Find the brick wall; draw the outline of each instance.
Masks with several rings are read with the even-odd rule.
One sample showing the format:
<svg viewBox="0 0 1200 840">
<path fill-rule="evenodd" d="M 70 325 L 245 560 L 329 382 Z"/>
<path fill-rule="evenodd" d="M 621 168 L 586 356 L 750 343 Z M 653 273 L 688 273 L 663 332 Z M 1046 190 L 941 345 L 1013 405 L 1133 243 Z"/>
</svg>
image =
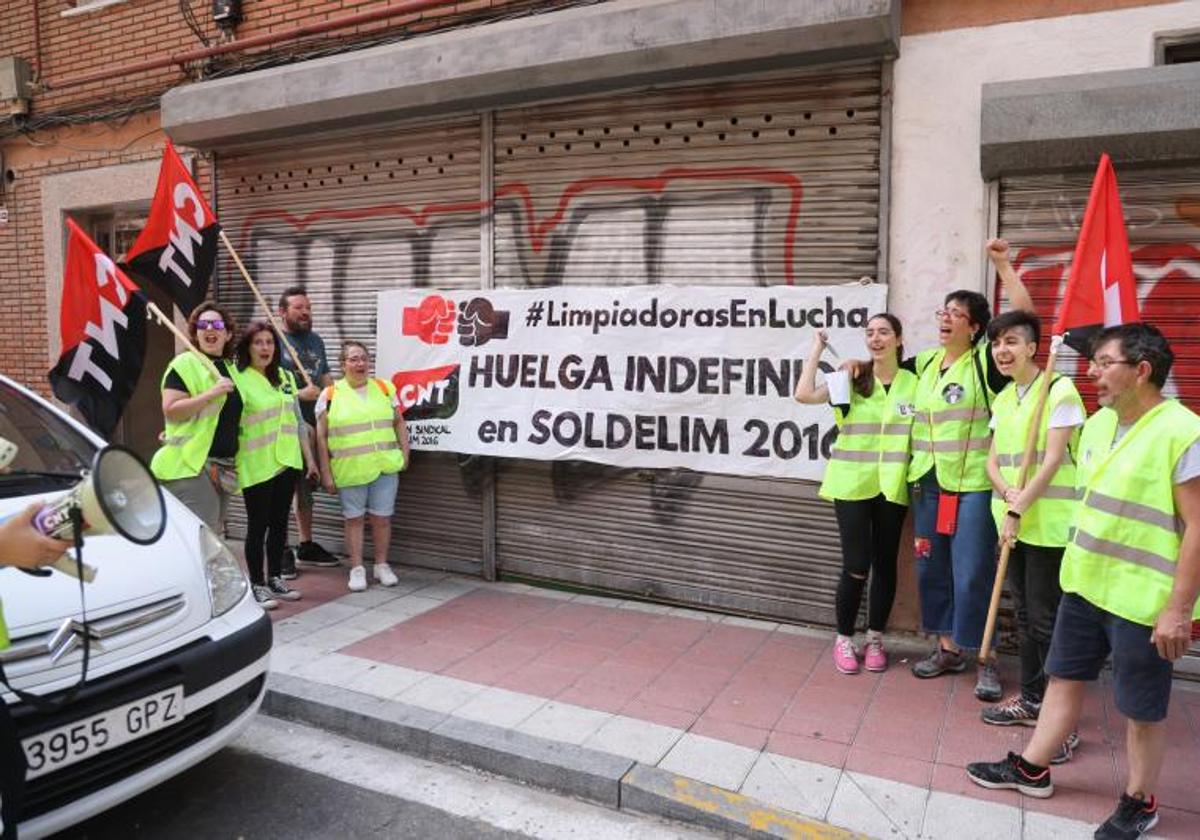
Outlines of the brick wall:
<svg viewBox="0 0 1200 840">
<path fill-rule="evenodd" d="M 33 115 L 83 108 L 95 109 L 105 104 L 161 94 L 170 87 L 198 77 L 201 68 L 172 66 L 81 85 L 54 87 L 65 80 L 101 70 L 145 62 L 203 48 L 200 37 L 187 26 L 178 0 L 122 0 L 114 5 L 65 17 L 62 12 L 86 0 L 0 0 L 4 24 L 0 40 L 0 55 L 16 55 L 28 59 L 38 72 L 39 86 L 33 100 Z M 286 54 L 308 48 L 347 45 L 384 35 L 417 34 L 520 14 L 551 10 L 594 0 L 448 0 L 438 7 L 369 24 L 222 56 L 213 64 L 224 67 L 271 53 Z M 402 7 L 405 0 L 243 0 L 244 21 L 236 28 L 236 41 L 390 7 Z M 211 0 L 182 0 L 191 7 L 201 35 L 212 44 L 221 44 L 224 37 L 211 20 Z M 41 31 L 35 47 L 33 12 L 36 6 Z"/>
</svg>

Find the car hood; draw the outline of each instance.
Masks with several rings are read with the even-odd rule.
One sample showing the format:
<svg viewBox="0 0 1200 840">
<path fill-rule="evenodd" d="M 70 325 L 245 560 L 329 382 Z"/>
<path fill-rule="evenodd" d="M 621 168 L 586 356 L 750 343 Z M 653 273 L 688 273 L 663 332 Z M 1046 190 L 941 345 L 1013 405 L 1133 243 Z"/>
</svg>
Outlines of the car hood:
<svg viewBox="0 0 1200 840">
<path fill-rule="evenodd" d="M 169 493 L 162 493 L 167 503 L 167 527 L 159 541 L 143 547 L 116 535 L 94 535 L 84 538 L 83 561 L 96 568 L 96 579 L 82 588 L 89 619 L 98 619 L 158 601 L 183 598 L 186 604 L 176 610 L 184 620 L 172 623 L 181 633 L 203 623 L 210 615 L 208 584 L 205 579 L 199 545 L 200 521 Z M 15 643 L 20 638 L 57 628 L 65 618 L 80 618 L 79 581 L 56 570 L 48 577 L 33 577 L 15 568 L 0 569 L 0 594 L 9 635 Z M 16 515 L 34 500 L 54 498 L 57 493 L 0 500 L 0 516 Z"/>
</svg>

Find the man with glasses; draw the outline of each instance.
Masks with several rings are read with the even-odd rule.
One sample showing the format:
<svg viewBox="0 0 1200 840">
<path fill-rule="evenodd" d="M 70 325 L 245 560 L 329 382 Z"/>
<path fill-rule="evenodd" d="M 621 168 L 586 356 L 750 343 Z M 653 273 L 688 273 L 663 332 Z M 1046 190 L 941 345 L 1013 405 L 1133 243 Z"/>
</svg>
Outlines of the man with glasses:
<svg viewBox="0 0 1200 840">
<path fill-rule="evenodd" d="M 1175 357 L 1161 331 L 1147 324 L 1130 324 L 1104 329 L 1094 340 L 1089 375 L 1095 382 L 1101 409 L 1085 423 L 1080 443 L 1076 485 L 1081 499 L 1062 564 L 1061 585 L 1063 592 L 1045 669 L 1050 678 L 1034 734 L 1023 754 L 1010 753 L 1004 761 L 969 764 L 968 776 L 979 785 L 1044 798 L 1054 793 L 1048 763 L 1080 719 L 1087 681 L 1094 681 L 1111 654 L 1115 706 L 1127 719 L 1128 782 L 1113 814 L 1094 834 L 1099 839 L 1141 837 L 1159 822 L 1155 792 L 1166 747 L 1166 718 L 1172 682 L 1173 663 L 1189 650 L 1191 624 L 1200 613 L 1200 416 L 1161 393 Z"/>
</svg>

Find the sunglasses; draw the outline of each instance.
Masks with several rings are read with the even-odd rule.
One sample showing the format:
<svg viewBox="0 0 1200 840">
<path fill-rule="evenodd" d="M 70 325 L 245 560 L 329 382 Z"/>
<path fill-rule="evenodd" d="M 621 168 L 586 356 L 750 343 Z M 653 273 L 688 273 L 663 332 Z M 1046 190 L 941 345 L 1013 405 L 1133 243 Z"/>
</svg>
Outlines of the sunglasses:
<svg viewBox="0 0 1200 840">
<path fill-rule="evenodd" d="M 224 320 L 220 319 L 198 319 L 195 324 L 197 330 L 224 330 L 226 325 Z"/>
</svg>

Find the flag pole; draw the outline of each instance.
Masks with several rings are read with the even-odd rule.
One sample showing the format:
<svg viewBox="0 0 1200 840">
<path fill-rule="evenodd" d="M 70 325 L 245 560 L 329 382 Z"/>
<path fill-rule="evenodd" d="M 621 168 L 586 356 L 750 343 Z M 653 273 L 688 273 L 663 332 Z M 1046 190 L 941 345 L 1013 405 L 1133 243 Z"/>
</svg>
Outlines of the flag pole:
<svg viewBox="0 0 1200 840">
<path fill-rule="evenodd" d="M 1034 462 L 1038 437 L 1050 387 L 1050 382 L 1056 362 L 1059 349 L 1063 341 L 1062 336 L 1053 336 L 1042 380 L 1039 386 L 1037 400 L 1025 441 L 1025 445 L 1017 479 L 1016 490 L 1023 490 L 1028 480 L 1031 466 Z M 1011 544 L 1006 540 L 1001 547 L 981 646 L 979 652 L 979 663 L 988 662 L 998 611 L 999 603 L 1011 550 Z"/>
<path fill-rule="evenodd" d="M 188 335 L 178 328 L 170 318 L 152 301 L 146 300 L 147 310 L 157 322 L 169 329 L 190 351 L 203 361 L 211 372 L 219 379 L 226 377 L 218 369 L 210 357 L 203 353 L 193 344 Z"/>
<path fill-rule="evenodd" d="M 222 228 L 218 234 L 245 280 L 256 298 L 266 313 L 269 321 L 282 342 L 294 364 L 297 371 L 303 378 L 307 386 L 313 386 L 313 382 L 305 368 L 301 364 L 296 352 L 283 331 L 268 303 L 262 295 Z"/>
</svg>

